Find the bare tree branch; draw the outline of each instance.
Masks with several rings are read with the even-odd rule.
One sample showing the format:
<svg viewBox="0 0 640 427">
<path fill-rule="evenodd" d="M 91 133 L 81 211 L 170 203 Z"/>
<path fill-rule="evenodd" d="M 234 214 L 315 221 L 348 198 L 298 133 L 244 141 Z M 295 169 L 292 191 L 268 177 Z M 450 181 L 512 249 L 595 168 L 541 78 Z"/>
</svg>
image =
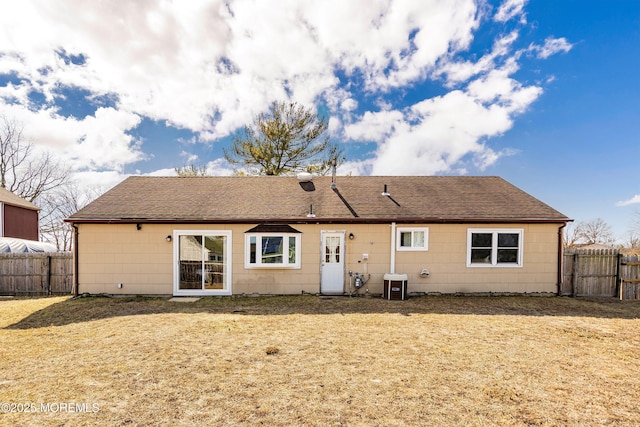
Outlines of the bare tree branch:
<svg viewBox="0 0 640 427">
<path fill-rule="evenodd" d="M 189 177 L 206 176 L 208 175 L 206 166 L 200 166 L 193 164 L 186 165 L 180 168 L 176 167 L 174 169 L 176 173 L 179 177 Z"/>
<path fill-rule="evenodd" d="M 69 175 L 69 168 L 54 159 L 49 152 L 36 153 L 33 145 L 23 137 L 23 126 L 15 121 L 2 116 L 0 120 L 0 186 L 27 200 L 32 202 L 41 195 L 66 183 Z"/>
<path fill-rule="evenodd" d="M 601 244 L 612 245 L 615 241 L 615 237 L 610 225 L 600 218 L 588 221 L 584 221 L 577 223 L 573 231 L 573 235 L 569 234 L 564 236 L 572 239 L 574 245 L 579 244 Z"/>
<path fill-rule="evenodd" d="M 76 183 L 71 182 L 42 194 L 37 200 L 37 204 L 41 207 L 40 218 L 40 236 L 43 241 L 47 241 L 57 246 L 59 250 L 67 251 L 71 250 L 73 243 L 73 231 L 71 225 L 64 222 L 64 220 L 106 191 L 100 187 L 86 188 L 81 191 Z"/>
</svg>

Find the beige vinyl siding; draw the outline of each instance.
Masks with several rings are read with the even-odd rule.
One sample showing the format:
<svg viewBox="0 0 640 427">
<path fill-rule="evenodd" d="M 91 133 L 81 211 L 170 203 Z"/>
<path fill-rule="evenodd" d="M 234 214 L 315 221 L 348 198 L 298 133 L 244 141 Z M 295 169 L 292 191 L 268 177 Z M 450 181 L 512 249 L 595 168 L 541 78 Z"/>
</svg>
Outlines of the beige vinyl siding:
<svg viewBox="0 0 640 427">
<path fill-rule="evenodd" d="M 173 225 L 155 225 L 143 224 L 141 230 L 136 230 L 136 224 L 78 224 L 78 280 L 80 293 L 135 294 L 149 295 L 154 294 L 172 294 L 173 266 L 172 243 L 166 242 L 166 236 L 172 233 Z M 122 289 L 117 288 L 118 283 L 124 284 Z"/>
<path fill-rule="evenodd" d="M 557 291 L 557 276 L 558 224 L 467 224 L 439 224 L 429 225 L 429 252 L 397 252 L 396 257 L 396 272 L 408 274 L 409 291 L 413 292 L 470 293 L 480 292 L 537 293 L 552 293 Z M 523 267 L 495 267 L 479 268 L 467 267 L 467 230 L 470 228 L 512 229 L 516 228 L 523 229 Z M 431 275 L 427 278 L 421 278 L 419 274 L 422 268 L 428 268 Z"/>
<path fill-rule="evenodd" d="M 136 224 L 78 224 L 79 279 L 79 292 L 116 294 L 169 295 L 173 293 L 173 244 L 166 241 L 167 235 L 172 235 L 174 230 L 232 230 L 232 294 L 299 294 L 303 292 L 318 293 L 320 288 L 320 231 L 345 231 L 345 290 L 349 289 L 348 270 L 371 274 L 371 279 L 360 292 L 382 293 L 383 275 L 390 271 L 391 224 L 290 224 L 301 232 L 301 269 L 256 268 L 246 269 L 244 265 L 245 247 L 244 233 L 256 224 L 142 224 L 141 230 L 136 230 Z M 395 273 L 407 273 L 409 292 L 439 292 L 444 293 L 467 292 L 537 292 L 556 293 L 557 270 L 558 224 L 398 224 L 398 227 L 428 227 L 428 251 L 396 251 Z M 470 268 L 466 265 L 468 228 L 523 228 L 523 266 L 516 268 Z M 429 278 L 422 278 L 418 275 L 423 268 L 430 269 Z M 351 232 L 355 235 L 352 241 L 348 237 Z M 122 290 L 117 287 L 118 283 L 124 284 Z M 363 254 L 368 254 L 368 260 L 363 260 Z"/>
</svg>

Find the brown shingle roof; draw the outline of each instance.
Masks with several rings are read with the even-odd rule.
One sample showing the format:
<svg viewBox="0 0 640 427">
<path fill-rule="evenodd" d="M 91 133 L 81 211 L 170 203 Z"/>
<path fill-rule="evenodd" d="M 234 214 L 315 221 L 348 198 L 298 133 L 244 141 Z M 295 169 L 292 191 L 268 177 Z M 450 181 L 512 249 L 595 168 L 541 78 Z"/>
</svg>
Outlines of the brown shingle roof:
<svg viewBox="0 0 640 427">
<path fill-rule="evenodd" d="M 8 190 L 4 188 L 0 188 L 0 203 L 6 203 L 4 204 L 20 207 L 27 209 L 34 210 L 40 210 L 40 208 L 28 201 L 20 197 Z"/>
<path fill-rule="evenodd" d="M 559 222 L 568 221 L 567 217 L 499 177 L 405 176 L 337 176 L 335 190 L 331 187 L 331 177 L 314 177 L 312 182 L 302 183 L 295 177 L 244 176 L 220 177 L 149 177 L 135 176 L 127 179 L 69 218 L 71 222 L 114 221 L 139 222 L 151 221 L 170 222 L 328 222 L 427 221 L 460 222 L 483 221 L 535 222 L 540 221 Z M 307 218 L 311 204 L 316 218 Z M 386 183 L 390 198 L 381 194 Z"/>
</svg>

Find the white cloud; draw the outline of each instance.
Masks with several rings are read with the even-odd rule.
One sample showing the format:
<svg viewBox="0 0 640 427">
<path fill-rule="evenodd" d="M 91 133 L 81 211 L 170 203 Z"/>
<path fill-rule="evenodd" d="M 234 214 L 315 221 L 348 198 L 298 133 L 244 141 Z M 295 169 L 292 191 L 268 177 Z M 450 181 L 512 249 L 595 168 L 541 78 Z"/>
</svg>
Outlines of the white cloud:
<svg viewBox="0 0 640 427">
<path fill-rule="evenodd" d="M 459 167 L 465 156 L 472 156 L 478 166 L 485 167 L 496 161 L 500 155 L 481 142 L 482 138 L 497 135 L 509 129 L 511 125 L 508 106 L 501 107 L 494 105 L 484 106 L 470 94 L 462 91 L 453 91 L 443 96 L 431 98 L 415 105 L 406 114 L 415 117 L 415 125 L 400 128 L 389 136 L 379 147 L 372 165 L 372 175 L 404 175 L 408 174 L 425 175 L 447 172 Z M 458 119 L 461 115 L 467 118 L 464 122 Z"/>
<path fill-rule="evenodd" d="M 640 194 L 638 194 L 629 199 L 624 201 L 620 201 L 616 203 L 616 206 L 622 207 L 634 204 L 640 204 Z"/>
<path fill-rule="evenodd" d="M 175 168 L 166 168 L 164 169 L 156 170 L 149 173 L 144 174 L 144 176 L 177 176 L 177 174 Z"/>
<path fill-rule="evenodd" d="M 518 70 L 517 64 L 513 60 L 509 60 L 503 68 L 492 70 L 487 74 L 470 83 L 468 87 L 468 93 L 475 99 L 485 105 L 490 105 L 494 108 L 501 108 L 507 113 L 522 113 L 542 93 L 542 89 L 536 86 L 531 86 L 525 87 L 519 82 L 509 77 Z"/>
<path fill-rule="evenodd" d="M 179 156 L 183 158 L 186 165 L 187 164 L 192 164 L 198 160 L 198 155 L 193 153 L 188 152 L 184 150 L 180 152 Z"/>
<path fill-rule="evenodd" d="M 323 92 L 335 90 L 339 82 L 333 73 L 336 68 L 364 73 L 372 90 L 387 86 L 401 86 L 420 77 L 444 54 L 467 46 L 477 25 L 475 3 L 470 0 L 455 2 L 345 2 L 338 0 L 324 2 L 284 0 L 275 8 L 271 3 L 246 0 L 233 1 L 168 2 L 164 1 L 130 2 L 115 8 L 108 2 L 88 4 L 79 0 L 68 0 L 54 3 L 25 3 L 6 11 L 0 21 L 4 30 L 0 35 L 0 51 L 18 51 L 21 59 L 7 58 L 4 66 L 35 82 L 50 100 L 55 97 L 54 90 L 61 85 L 86 88 L 98 94 L 113 93 L 119 96 L 120 108 L 190 129 L 204 132 L 212 138 L 224 136 L 266 107 L 271 100 L 285 98 L 288 92 L 300 102 L 310 104 Z M 67 64 L 59 55 L 61 45 L 68 55 L 86 54 L 86 64 L 79 66 Z M 44 68 L 49 69 L 45 77 L 39 73 Z"/>
<path fill-rule="evenodd" d="M 341 108 L 346 111 L 352 111 L 356 109 L 358 104 L 357 101 L 352 98 L 349 98 L 344 100 L 341 104 Z"/>
<path fill-rule="evenodd" d="M 143 158 L 143 155 L 139 148 L 139 143 L 133 137 L 125 132 L 134 128 L 140 123 L 140 119 L 137 115 L 116 110 L 112 108 L 99 108 L 93 116 L 88 116 L 79 123 L 77 129 L 82 133 L 77 143 L 71 146 L 66 155 L 75 163 L 75 169 L 81 169 L 87 167 L 91 169 L 99 169 L 106 168 L 121 171 L 125 164 L 132 163 Z"/>
<path fill-rule="evenodd" d="M 101 172 L 93 171 L 74 172 L 73 179 L 78 186 L 80 194 L 92 196 L 90 198 L 101 194 L 118 184 L 128 176 L 114 171 L 103 171 Z"/>
<path fill-rule="evenodd" d="M 484 141 L 488 138 L 503 134 L 512 127 L 514 116 L 523 112 L 541 95 L 542 89 L 536 86 L 525 86 L 511 77 L 519 69 L 514 58 L 510 58 L 501 68 L 494 69 L 470 82 L 465 90 L 453 90 L 443 96 L 433 97 L 420 102 L 404 111 L 387 111 L 364 114 L 361 120 L 345 127 L 345 135 L 353 139 L 364 139 L 380 142 L 374 157 L 366 162 L 373 175 L 403 175 L 407 174 L 426 175 L 449 172 L 466 173 L 465 163 L 470 163 L 481 170 L 495 163 L 500 157 L 512 154 L 513 150 L 494 151 Z"/>
<path fill-rule="evenodd" d="M 435 73 L 436 76 L 445 75 L 447 79 L 447 83 L 450 87 L 467 80 L 482 73 L 487 72 L 496 67 L 496 61 L 500 58 L 505 56 L 511 53 L 511 47 L 518 37 L 518 31 L 513 31 L 510 33 L 497 39 L 494 44 L 491 52 L 483 56 L 477 62 L 467 61 L 445 61 Z"/>
<path fill-rule="evenodd" d="M 520 16 L 520 23 L 526 23 L 526 18 L 523 12 L 524 7 L 528 0 L 506 0 L 499 6 L 498 10 L 494 16 L 494 20 L 498 22 L 507 22 L 515 17 Z"/>
<path fill-rule="evenodd" d="M 396 128 L 405 126 L 403 114 L 399 111 L 392 111 L 370 112 L 367 111 L 358 122 L 345 126 L 344 133 L 347 139 L 381 142 L 394 132 Z"/>
<path fill-rule="evenodd" d="M 535 53 L 537 57 L 541 59 L 545 59 L 557 53 L 562 52 L 566 53 L 572 49 L 573 45 L 566 40 L 566 38 L 556 38 L 550 37 L 545 40 L 544 46 L 540 46 L 533 44 L 530 46 L 529 50 Z"/>
<path fill-rule="evenodd" d="M 396 2 L 385 0 L 281 0 L 275 8 L 272 2 L 252 0 L 198 0 L 183 2 L 156 0 L 117 3 L 68 0 L 49 2 L 23 0 L 6 7 L 0 17 L 0 72 L 18 76 L 15 82 L 0 89 L 0 103 L 4 111 L 24 122 L 33 140 L 56 151 L 78 170 L 100 171 L 110 169 L 121 175 L 124 166 L 145 158 L 140 142 L 130 135 L 145 117 L 199 133 L 199 143 L 223 138 L 248 122 L 274 100 L 293 99 L 307 105 L 326 104 L 331 111 L 330 130 L 334 138 L 378 143 L 372 158 L 348 163 L 342 168 L 353 173 L 433 173 L 465 170 L 467 162 L 481 168 L 493 163 L 503 154 L 488 147 L 486 140 L 511 128 L 514 117 L 526 110 L 543 91 L 539 86 L 524 85 L 514 78 L 521 52 L 530 51 L 541 59 L 572 48 L 565 38 L 548 38 L 542 46 L 534 44 L 523 50 L 516 49 L 521 34 L 516 30 L 497 36 L 490 51 L 476 60 L 466 54 L 480 25 L 486 22 L 484 1 L 464 0 L 453 1 L 423 0 Z M 64 116 L 57 104 L 63 87 L 86 90 L 93 96 L 111 96 L 115 105 L 102 107 L 87 117 Z M 442 80 L 452 91 L 440 96 L 415 100 L 413 105 L 398 106 L 384 96 L 395 89 L 406 90 L 429 79 Z M 517 19 L 524 25 L 526 0 L 506 0 L 500 5 L 489 24 Z M 220 158 L 207 165 L 213 174 L 233 173 L 233 169 Z M 29 96 L 38 92 L 47 102 L 36 106 Z M 366 111 L 366 105 L 378 105 L 379 111 Z"/>
<path fill-rule="evenodd" d="M 206 167 L 208 175 L 217 176 L 226 176 L 234 174 L 236 172 L 232 165 L 230 165 L 225 159 L 219 158 L 221 159 L 216 159 L 207 163 Z"/>
<path fill-rule="evenodd" d="M 373 163 L 373 159 L 365 159 L 367 160 L 355 161 L 348 161 L 338 166 L 336 173 L 339 175 L 364 176 L 371 174 Z"/>
<path fill-rule="evenodd" d="M 111 108 L 98 108 L 93 116 L 87 116 L 82 119 L 60 116 L 54 108 L 46 108 L 34 111 L 19 105 L 15 104 L 3 107 L 2 114 L 21 124 L 24 128 L 23 135 L 24 139 L 38 147 L 47 149 L 62 160 L 74 170 L 84 170 L 112 169 L 120 172 L 124 165 L 145 158 L 138 143 L 128 132 L 140 123 L 140 116 Z"/>
</svg>

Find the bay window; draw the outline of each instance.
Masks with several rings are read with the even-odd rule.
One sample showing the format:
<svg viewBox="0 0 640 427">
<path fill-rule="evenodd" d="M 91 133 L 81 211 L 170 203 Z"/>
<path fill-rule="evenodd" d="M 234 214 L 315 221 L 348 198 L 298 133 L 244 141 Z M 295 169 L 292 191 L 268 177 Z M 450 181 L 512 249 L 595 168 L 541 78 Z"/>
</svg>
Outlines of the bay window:
<svg viewBox="0 0 640 427">
<path fill-rule="evenodd" d="M 300 233 L 263 232 L 261 233 L 245 233 L 245 268 L 300 268 Z"/>
</svg>

